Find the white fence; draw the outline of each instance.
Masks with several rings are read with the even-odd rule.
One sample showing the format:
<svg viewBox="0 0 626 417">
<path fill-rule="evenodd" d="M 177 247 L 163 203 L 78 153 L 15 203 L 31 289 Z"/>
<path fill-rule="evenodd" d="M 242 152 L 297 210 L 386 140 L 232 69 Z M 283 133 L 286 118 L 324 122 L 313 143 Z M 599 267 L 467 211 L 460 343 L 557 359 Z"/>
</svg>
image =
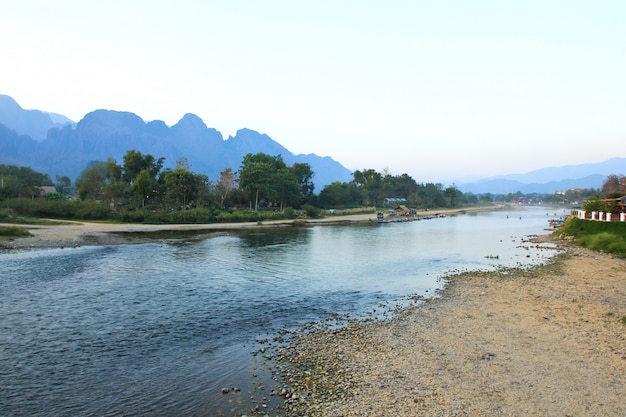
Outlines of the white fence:
<svg viewBox="0 0 626 417">
<path fill-rule="evenodd" d="M 577 210 L 577 217 L 580 219 L 588 219 L 598 221 L 605 221 L 609 222 L 613 220 L 613 214 L 609 212 L 601 212 L 593 211 L 590 213 L 590 217 L 587 217 L 587 214 L 585 210 Z M 619 222 L 626 222 L 626 213 L 619 213 Z"/>
</svg>

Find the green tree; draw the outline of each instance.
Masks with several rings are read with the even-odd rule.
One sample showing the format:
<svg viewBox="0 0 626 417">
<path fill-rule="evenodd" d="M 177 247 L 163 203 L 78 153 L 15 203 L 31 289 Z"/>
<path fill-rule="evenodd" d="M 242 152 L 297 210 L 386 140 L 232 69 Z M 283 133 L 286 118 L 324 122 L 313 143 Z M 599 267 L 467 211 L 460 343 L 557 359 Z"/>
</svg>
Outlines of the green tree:
<svg viewBox="0 0 626 417">
<path fill-rule="evenodd" d="M 138 151 L 134 150 L 130 150 L 123 156 L 122 178 L 127 184 L 132 185 L 142 170 L 147 170 L 151 178 L 156 179 L 163 166 L 165 159 L 163 158 L 155 159 L 155 157 L 150 154 L 145 155 Z"/>
<path fill-rule="evenodd" d="M 95 161 L 89 164 L 76 180 L 76 190 L 81 200 L 105 200 L 114 205 L 116 202 L 125 198 L 128 191 L 128 186 L 122 182 L 122 169 L 113 158 L 109 158 L 106 162 L 102 161 Z"/>
<path fill-rule="evenodd" d="M 201 174 L 195 174 L 183 167 L 178 167 L 172 170 L 166 170 L 164 174 L 165 192 L 167 200 L 183 210 L 188 209 L 194 200 L 197 206 L 200 204 L 200 200 L 208 185 L 208 176 Z"/>
<path fill-rule="evenodd" d="M 462 194 L 454 184 L 445 189 L 443 192 L 446 202 L 446 206 L 452 208 L 457 207 Z"/>
<path fill-rule="evenodd" d="M 40 194 L 42 186 L 52 184 L 47 174 L 40 173 L 28 167 L 21 167 L 13 165 L 0 165 L 0 197 L 5 198 L 16 198 L 28 197 L 32 199 Z"/>
<path fill-rule="evenodd" d="M 130 150 L 123 156 L 123 165 L 120 169 L 120 179 L 127 185 L 132 201 L 136 204 L 140 203 L 141 207 L 145 207 L 146 199 L 154 197 L 157 186 L 157 178 L 164 164 L 164 158 L 156 159 L 152 154 L 144 154 L 135 150 Z M 142 182 L 137 185 L 137 181 Z"/>
<path fill-rule="evenodd" d="M 353 172 L 353 180 L 357 187 L 361 196 L 362 204 L 365 205 L 375 205 L 373 206 L 381 205 L 384 197 L 382 196 L 383 186 L 383 177 L 381 173 L 379 173 L 373 169 L 368 169 L 361 171 L 358 170 Z"/>
<path fill-rule="evenodd" d="M 146 200 L 150 198 L 153 194 L 155 187 L 155 179 L 151 175 L 148 169 L 144 169 L 139 172 L 132 186 L 131 190 L 135 196 L 138 196 L 141 200 L 142 207 L 145 207 Z"/>
<path fill-rule="evenodd" d="M 76 181 L 76 189 L 80 199 L 83 200 L 93 200 L 102 199 L 104 192 L 104 188 L 107 176 L 107 166 L 106 162 L 100 161 L 91 162 L 87 169 L 82 171 Z"/>
<path fill-rule="evenodd" d="M 590 196 L 584 203 L 584 210 L 588 212 L 597 211 L 597 212 L 604 211 L 605 209 L 605 205 L 603 201 L 600 197 L 593 195 L 595 196 Z"/>
<path fill-rule="evenodd" d="M 315 187 L 312 180 L 315 175 L 311 168 L 310 164 L 306 163 L 295 163 L 290 169 L 295 179 L 297 187 L 297 199 L 294 203 L 299 206 L 305 203 L 311 203 Z"/>
<path fill-rule="evenodd" d="M 258 211 L 259 198 L 271 198 L 276 193 L 274 188 L 278 166 L 283 165 L 282 160 L 272 156 L 262 153 L 253 154 L 249 153 L 244 158 L 239 171 L 239 183 L 250 201 L 254 200 L 254 209 Z"/>
<path fill-rule="evenodd" d="M 327 208 L 352 207 L 357 205 L 360 198 L 359 193 L 354 182 L 339 182 L 337 181 L 325 186 L 321 191 L 319 195 L 319 200 L 322 207 Z"/>
</svg>

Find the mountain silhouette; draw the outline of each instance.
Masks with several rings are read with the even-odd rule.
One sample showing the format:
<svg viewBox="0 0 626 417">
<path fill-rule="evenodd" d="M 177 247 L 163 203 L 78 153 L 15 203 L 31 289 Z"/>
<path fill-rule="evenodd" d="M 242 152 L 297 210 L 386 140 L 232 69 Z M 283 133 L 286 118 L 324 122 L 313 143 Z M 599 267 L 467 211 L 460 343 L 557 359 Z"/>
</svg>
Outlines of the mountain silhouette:
<svg viewBox="0 0 626 417">
<path fill-rule="evenodd" d="M 36 141 L 41 141 L 46 138 L 48 130 L 54 127 L 60 128 L 73 122 L 66 117 L 55 113 L 49 113 L 38 110 L 24 110 L 12 97 L 0 94 L 0 123 L 21 134 L 29 136 Z"/>
<path fill-rule="evenodd" d="M 185 157 L 192 171 L 206 175 L 215 183 L 224 169 L 238 170 L 245 154 L 263 152 L 273 156 L 281 155 L 286 164 L 308 163 L 315 174 L 313 180 L 317 193 L 326 185 L 336 181 L 344 182 L 352 180 L 351 171 L 329 157 L 321 157 L 314 154 L 294 154 L 268 136 L 249 129 L 242 129 L 226 140 L 217 129 L 207 127 L 199 116 L 189 113 L 184 115 L 179 122 L 170 127 L 160 120 L 146 122 L 134 113 L 101 109 L 88 113 L 75 126 L 69 119 L 36 110 L 24 110 L 10 96 L 0 96 L 0 163 L 24 166 L 28 166 L 40 172 L 48 173 L 52 177 L 65 175 L 75 180 L 90 162 L 114 158 L 120 165 L 127 151 L 134 150 L 160 158 L 165 158 L 164 168 L 174 168 L 178 160 Z M 68 120 L 64 125 L 52 120 Z M 43 138 L 38 137 L 44 129 L 47 129 Z"/>
</svg>

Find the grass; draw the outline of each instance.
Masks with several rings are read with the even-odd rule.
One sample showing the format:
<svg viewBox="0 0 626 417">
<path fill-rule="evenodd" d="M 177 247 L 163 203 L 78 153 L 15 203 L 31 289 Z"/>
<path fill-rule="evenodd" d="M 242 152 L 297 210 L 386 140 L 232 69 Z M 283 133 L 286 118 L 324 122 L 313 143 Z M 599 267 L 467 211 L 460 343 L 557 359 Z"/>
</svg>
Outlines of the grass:
<svg viewBox="0 0 626 417">
<path fill-rule="evenodd" d="M 0 226 L 0 239 L 8 239 L 20 237 L 24 237 L 33 236 L 25 228 L 17 226 Z"/>
<path fill-rule="evenodd" d="M 35 217 L 28 216 L 16 215 L 10 212 L 6 211 L 0 211 L 0 223 L 18 224 L 41 225 L 58 225 L 68 224 L 70 223 L 58 220 L 53 220 Z"/>
<path fill-rule="evenodd" d="M 626 258 L 626 223 L 620 222 L 606 222 L 583 220 L 571 217 L 554 233 L 561 235 L 567 235 L 575 237 L 574 243 L 592 250 L 612 254 L 621 258 Z"/>
</svg>

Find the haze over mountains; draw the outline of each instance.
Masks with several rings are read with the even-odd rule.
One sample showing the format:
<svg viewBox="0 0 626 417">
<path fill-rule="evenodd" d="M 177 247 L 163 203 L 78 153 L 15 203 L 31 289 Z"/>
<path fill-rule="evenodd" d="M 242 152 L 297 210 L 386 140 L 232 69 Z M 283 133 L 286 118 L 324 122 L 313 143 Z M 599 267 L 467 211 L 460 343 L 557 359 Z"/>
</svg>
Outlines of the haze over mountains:
<svg viewBox="0 0 626 417">
<path fill-rule="evenodd" d="M 267 135 L 248 129 L 242 129 L 225 140 L 220 132 L 207 126 L 198 116 L 188 113 L 177 123 L 171 127 L 159 120 L 146 122 L 134 113 L 105 110 L 96 110 L 87 114 L 77 124 L 62 115 L 38 110 L 25 110 L 11 97 L 0 94 L 0 163 L 31 167 L 37 171 L 48 173 L 53 180 L 56 175 L 66 175 L 74 181 L 89 162 L 97 160 L 103 161 L 111 157 L 122 163 L 123 154 L 132 149 L 165 158 L 165 167 L 174 167 L 178 159 L 186 157 L 193 171 L 207 175 L 211 181 L 217 181 L 221 171 L 227 168 L 238 170 L 245 154 L 262 152 L 271 155 L 281 155 L 287 164 L 308 163 L 316 174 L 313 180 L 316 192 L 334 181 L 346 182 L 352 179 L 352 172 L 330 157 L 321 157 L 314 154 L 295 155 Z M 623 175 L 626 171 L 626 158 L 613 158 L 606 162 L 546 168 L 523 174 L 504 175 L 473 181 L 458 180 L 456 184 L 462 192 L 502 194 L 519 192 L 526 193 L 552 193 L 573 188 L 600 188 L 608 175 Z"/>
<path fill-rule="evenodd" d="M 602 187 L 603 183 L 609 175 L 623 175 L 626 171 L 626 158 L 620 158 L 616 157 L 603 162 L 573 165 L 558 167 L 548 167 L 522 174 L 514 174 L 497 176 L 471 182 L 457 184 L 460 190 L 477 194 L 487 193 L 498 194 L 504 194 L 520 192 L 525 194 L 530 193 L 553 193 L 574 188 L 585 189 L 598 189 Z"/>
</svg>

